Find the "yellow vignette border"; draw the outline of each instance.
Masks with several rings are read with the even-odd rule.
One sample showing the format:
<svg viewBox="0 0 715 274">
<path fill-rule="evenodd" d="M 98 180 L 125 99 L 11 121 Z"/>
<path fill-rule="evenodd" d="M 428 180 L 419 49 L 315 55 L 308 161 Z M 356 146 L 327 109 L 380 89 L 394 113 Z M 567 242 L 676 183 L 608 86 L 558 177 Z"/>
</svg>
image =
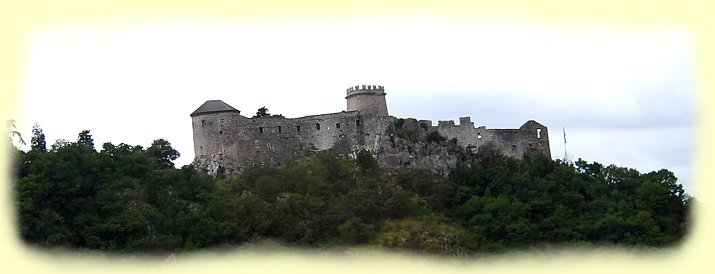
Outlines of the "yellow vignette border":
<svg viewBox="0 0 715 274">
<path fill-rule="evenodd" d="M 710 202 L 712 174 L 704 168 L 713 164 L 706 156 L 715 154 L 713 143 L 713 111 L 709 108 L 715 85 L 712 74 L 715 69 L 715 37 L 713 7 L 705 1 L 557 1 L 374 1 L 294 1 L 280 0 L 258 1 L 199 0 L 176 1 L 99 1 L 85 0 L 47 1 L 31 0 L 27 1 L 0 1 L 0 117 L 4 121 L 22 114 L 16 103 L 22 90 L 29 39 L 34 32 L 47 27 L 66 24 L 89 28 L 167 20 L 201 20 L 243 23 L 310 20 L 325 21 L 347 18 L 438 18 L 464 20 L 487 17 L 517 21 L 522 23 L 554 25 L 561 27 L 599 25 L 628 28 L 647 29 L 670 27 L 685 28 L 691 35 L 694 86 L 697 102 L 697 125 L 694 175 L 696 188 L 693 194 L 698 198 L 694 229 L 681 248 L 658 254 L 644 254 L 621 250 L 606 249 L 594 251 L 577 250 L 557 251 L 551 254 L 522 254 L 465 261 L 455 259 L 419 257 L 401 254 L 365 252 L 358 256 L 335 257 L 299 251 L 272 254 L 261 252 L 246 254 L 201 254 L 176 260 L 156 260 L 138 257 L 115 257 L 108 255 L 79 255 L 68 252 L 39 252 L 23 246 L 17 238 L 11 183 L 8 178 L 9 159 L 6 144 L 1 144 L 2 189 L 0 193 L 2 216 L 0 223 L 0 259 L 5 267 L 13 272 L 113 272 L 166 270 L 186 272 L 209 271 L 294 272 L 325 273 L 338 271 L 351 273 L 374 272 L 456 272 L 473 272 L 480 270 L 507 272 L 523 271 L 536 272 L 568 271 L 601 272 L 605 271 L 670 272 L 681 270 L 700 272 L 715 268 L 709 256 L 712 242 L 712 206 Z"/>
</svg>

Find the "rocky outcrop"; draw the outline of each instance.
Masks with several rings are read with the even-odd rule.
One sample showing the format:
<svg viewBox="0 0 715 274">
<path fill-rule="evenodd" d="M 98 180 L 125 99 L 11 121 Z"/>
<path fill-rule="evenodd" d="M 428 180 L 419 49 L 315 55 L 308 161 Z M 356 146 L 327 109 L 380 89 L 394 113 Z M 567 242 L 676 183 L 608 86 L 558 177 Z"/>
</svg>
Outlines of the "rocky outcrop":
<svg viewBox="0 0 715 274">
<path fill-rule="evenodd" d="M 469 157 L 464 148 L 460 147 L 454 140 L 448 140 L 437 133 L 431 132 L 430 127 L 420 124 L 416 119 L 395 119 L 395 123 L 388 127 L 384 135 L 385 137 L 380 140 L 374 152 L 376 158 L 381 167 L 389 169 L 395 169 L 406 168 L 430 170 L 432 172 L 446 177 L 454 167 L 460 162 L 467 160 Z"/>
</svg>

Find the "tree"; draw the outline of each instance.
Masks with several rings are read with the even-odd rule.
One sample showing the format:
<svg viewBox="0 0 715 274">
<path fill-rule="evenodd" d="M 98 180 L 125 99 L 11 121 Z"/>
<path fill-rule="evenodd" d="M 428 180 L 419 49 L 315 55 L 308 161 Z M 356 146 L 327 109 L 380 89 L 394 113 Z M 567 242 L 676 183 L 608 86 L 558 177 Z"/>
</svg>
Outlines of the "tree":
<svg viewBox="0 0 715 274">
<path fill-rule="evenodd" d="M 372 170 L 378 169 L 379 166 L 376 159 L 373 157 L 371 152 L 363 149 L 358 152 L 356 156 L 356 161 L 358 165 L 363 171 Z"/>
<path fill-rule="evenodd" d="M 16 138 L 17 138 L 20 144 L 25 145 L 26 143 L 22 137 L 21 133 L 19 133 L 16 129 L 15 123 L 16 121 L 12 119 L 9 119 L 7 123 L 7 132 L 10 143 L 14 145 L 15 139 Z"/>
<path fill-rule="evenodd" d="M 47 151 L 46 144 L 45 136 L 42 130 L 39 125 L 40 124 L 35 123 L 33 126 L 32 131 L 33 136 L 31 138 L 31 150 L 33 150 L 45 152 Z"/>
<path fill-rule="evenodd" d="M 255 116 L 258 117 L 263 117 L 270 116 L 269 110 L 264 106 L 260 108 L 259 108 Z"/>
<path fill-rule="evenodd" d="M 70 141 L 69 141 L 65 139 L 57 139 L 53 145 L 51 146 L 51 150 L 56 152 L 57 150 L 70 144 Z"/>
<path fill-rule="evenodd" d="M 152 142 L 151 147 L 147 148 L 146 153 L 152 160 L 156 169 L 161 169 L 174 168 L 174 164 L 172 161 L 177 159 L 181 154 L 171 146 L 170 142 L 164 139 L 157 139 Z"/>
<path fill-rule="evenodd" d="M 89 130 L 84 130 L 79 133 L 78 138 L 77 144 L 91 149 L 92 150 L 94 150 L 94 145 L 92 135 L 91 135 Z"/>
</svg>

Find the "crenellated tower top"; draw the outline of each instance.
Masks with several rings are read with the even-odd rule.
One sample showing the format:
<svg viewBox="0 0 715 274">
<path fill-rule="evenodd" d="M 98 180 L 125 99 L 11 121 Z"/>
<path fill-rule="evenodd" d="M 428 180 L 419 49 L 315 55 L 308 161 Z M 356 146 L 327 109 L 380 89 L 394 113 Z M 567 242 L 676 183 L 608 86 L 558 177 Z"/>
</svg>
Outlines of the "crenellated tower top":
<svg viewBox="0 0 715 274">
<path fill-rule="evenodd" d="M 364 91 L 371 92 L 380 92 L 384 93 L 384 87 L 380 85 L 355 85 L 357 86 L 349 87 L 347 90 L 347 95 L 349 96 L 352 94 L 360 92 L 366 92 Z"/>
<path fill-rule="evenodd" d="M 380 85 L 357 85 L 348 88 L 346 91 L 347 111 L 362 111 L 373 112 L 380 116 L 388 116 L 388 113 L 385 96 L 384 87 Z"/>
</svg>

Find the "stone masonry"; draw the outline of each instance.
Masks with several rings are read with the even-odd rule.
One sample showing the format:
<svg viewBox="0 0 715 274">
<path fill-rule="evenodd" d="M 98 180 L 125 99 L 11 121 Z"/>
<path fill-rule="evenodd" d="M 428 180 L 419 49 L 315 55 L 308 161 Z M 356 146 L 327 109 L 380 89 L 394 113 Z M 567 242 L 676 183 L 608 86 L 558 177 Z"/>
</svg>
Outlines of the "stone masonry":
<svg viewBox="0 0 715 274">
<path fill-rule="evenodd" d="M 354 158 L 359 150 L 371 151 L 380 165 L 386 168 L 412 168 L 427 169 L 445 176 L 460 160 L 460 155 L 467 153 L 477 153 L 480 147 L 490 144 L 504 155 L 518 157 L 531 153 L 541 153 L 550 156 L 547 128 L 535 121 L 529 120 L 517 129 L 488 129 L 484 126 L 476 127 L 469 117 L 460 117 L 458 126 L 452 121 L 439 121 L 435 127 L 430 120 L 400 119 L 389 116 L 383 86 L 360 85 L 348 88 L 346 93 L 347 111 L 294 118 L 286 118 L 282 116 L 248 117 L 242 116 L 240 111 L 219 100 L 207 101 L 191 114 L 195 157 L 193 164 L 197 169 L 212 175 L 223 174 L 229 176 L 237 175 L 246 167 L 257 164 L 276 165 L 322 150 L 328 150 L 334 153 Z M 453 140 L 451 145 L 404 139 L 403 135 L 397 134 L 399 130 L 422 131 L 423 136 L 430 131 L 436 131 L 449 140 Z"/>
</svg>

